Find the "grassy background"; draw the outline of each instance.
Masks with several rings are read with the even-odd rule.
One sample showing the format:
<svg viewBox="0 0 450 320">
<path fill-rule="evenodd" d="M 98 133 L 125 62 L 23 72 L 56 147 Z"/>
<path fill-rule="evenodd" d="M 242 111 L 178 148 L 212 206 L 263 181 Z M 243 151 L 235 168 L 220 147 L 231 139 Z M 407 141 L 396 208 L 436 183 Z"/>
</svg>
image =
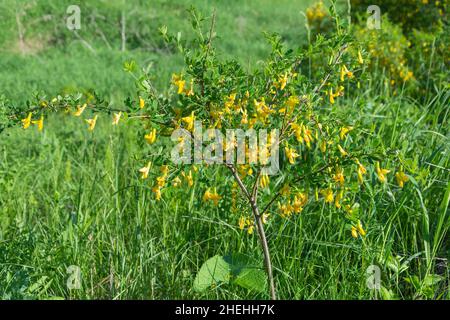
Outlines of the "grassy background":
<svg viewBox="0 0 450 320">
<path fill-rule="evenodd" d="M 240 252 L 256 262 L 262 261 L 257 235 L 249 236 L 237 228 L 238 216 L 230 214 L 226 206 L 210 207 L 201 202 L 201 180 L 188 191 L 172 191 L 156 204 L 148 186 L 140 181 L 136 169 L 141 163 L 132 156 L 139 147 L 134 131 L 119 127 L 113 130 L 106 120 L 100 122 L 93 135 L 79 128 L 84 125 L 72 118 L 55 116 L 48 120 L 43 134 L 15 129 L 3 135 L 0 141 L 0 298 L 135 298 L 139 299 L 218 298 L 268 298 L 238 287 L 224 285 L 200 295 L 192 290 L 193 280 L 202 263 L 216 254 Z M 402 191 L 390 183 L 382 193 L 368 190 L 358 197 L 368 234 L 364 241 L 352 240 L 341 213 L 320 203 L 313 203 L 292 220 L 272 219 L 267 230 L 280 297 L 286 299 L 348 299 L 373 298 L 380 295 L 366 287 L 366 268 L 373 263 L 382 268 L 382 284 L 399 298 L 449 298 L 448 182 L 449 174 L 448 111 L 449 95 L 444 91 L 423 106 L 402 95 L 388 98 L 382 87 L 373 85 L 353 100 L 344 100 L 334 112 L 347 114 L 349 121 L 362 119 L 367 124 L 369 141 L 376 146 L 393 146 L 415 154 L 416 173 Z M 4 1 L 0 6 L 0 28 L 8 31 L 0 33 L 0 91 L 14 101 L 24 102 L 34 90 L 43 90 L 50 95 L 63 91 L 96 89 L 118 103 L 134 90 L 133 82 L 122 70 L 122 63 L 131 57 L 143 66 L 152 65 L 160 87 L 167 83 L 171 73 L 181 66 L 180 58 L 164 46 L 157 36 L 157 28 L 165 23 L 172 31 L 180 30 L 183 37 L 190 37 L 185 1 L 90 1 L 82 6 L 82 29 L 78 35 L 93 48 L 94 52 L 64 27 L 64 11 L 73 1 Z M 201 1 L 191 1 L 206 14 L 217 8 L 218 45 L 224 55 L 235 56 L 245 65 L 254 66 L 268 51 L 261 31 L 278 31 L 291 46 L 306 42 L 304 19 L 300 13 L 311 1 Z M 67 268 L 71 265 L 80 266 L 82 273 L 82 289 L 67 290 Z M 120 21 L 123 11 L 127 18 L 127 43 L 125 52 L 121 50 Z M 444 280 L 428 286 L 423 280 L 430 274 L 439 274 Z M 24 47 L 18 39 L 17 14 L 24 29 Z M 414 277 L 418 278 L 419 286 L 412 284 Z"/>
<path fill-rule="evenodd" d="M 182 39 L 189 39 L 191 30 L 187 10 L 191 4 L 208 16 L 216 9 L 218 13 L 217 20 L 218 48 L 227 56 L 236 58 L 246 66 L 252 66 L 267 53 L 268 46 L 263 35 L 263 31 L 277 31 L 292 45 L 297 45 L 306 41 L 304 16 L 300 13 L 313 1 L 307 0 L 281 0 L 275 5 L 269 0 L 247 1 L 205 1 L 197 0 L 188 2 L 156 0 L 150 1 L 103 1 L 97 0 L 85 1 L 81 7 L 82 28 L 75 34 L 67 29 L 65 23 L 67 6 L 77 3 L 68 0 L 26 1 L 5 0 L 0 5 L 0 28 L 7 31 L 0 34 L 0 58 L 2 65 L 0 72 L 0 87 L 11 99 L 23 101 L 27 95 L 37 90 L 45 90 L 49 95 L 56 92 L 88 90 L 96 89 L 99 93 L 120 103 L 127 96 L 134 91 L 134 84 L 122 70 L 123 61 L 134 59 L 144 68 L 150 67 L 158 75 L 157 84 L 162 85 L 168 81 L 171 74 L 182 66 L 182 60 L 171 49 L 166 47 L 158 31 L 159 26 L 166 25 L 172 33 L 181 32 Z M 121 23 L 122 13 L 125 18 L 126 46 L 122 51 Z M 22 30 L 23 38 L 22 47 L 18 29 Z"/>
</svg>

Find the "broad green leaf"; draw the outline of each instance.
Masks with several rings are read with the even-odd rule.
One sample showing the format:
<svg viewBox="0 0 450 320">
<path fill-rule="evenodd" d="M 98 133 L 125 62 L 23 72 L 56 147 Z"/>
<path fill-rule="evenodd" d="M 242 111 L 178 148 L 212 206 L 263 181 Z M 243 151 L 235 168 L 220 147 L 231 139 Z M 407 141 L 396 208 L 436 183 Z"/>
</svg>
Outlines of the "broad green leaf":
<svg viewBox="0 0 450 320">
<path fill-rule="evenodd" d="M 199 292 L 204 291 L 209 288 L 220 283 L 228 283 L 230 276 L 230 267 L 228 263 L 224 260 L 222 256 L 216 255 L 205 262 L 200 269 L 200 271 L 198 272 L 194 281 L 194 290 Z"/>
<path fill-rule="evenodd" d="M 262 293 L 266 291 L 267 282 L 266 284 L 267 277 L 263 270 L 254 268 L 243 268 L 232 283 L 234 283 L 242 287 Z"/>
</svg>

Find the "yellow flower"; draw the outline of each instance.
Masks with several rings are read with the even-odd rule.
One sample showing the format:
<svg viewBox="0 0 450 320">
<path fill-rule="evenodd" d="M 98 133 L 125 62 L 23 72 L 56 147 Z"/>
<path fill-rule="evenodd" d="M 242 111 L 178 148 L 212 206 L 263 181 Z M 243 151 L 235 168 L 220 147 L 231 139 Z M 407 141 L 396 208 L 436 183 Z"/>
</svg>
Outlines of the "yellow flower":
<svg viewBox="0 0 450 320">
<path fill-rule="evenodd" d="M 122 112 L 118 112 L 120 113 L 114 113 L 113 118 L 112 125 L 118 125 L 119 122 L 122 115 Z"/>
<path fill-rule="evenodd" d="M 341 208 L 341 206 L 340 201 L 342 200 L 344 193 L 343 189 L 342 191 L 341 189 L 337 194 L 335 198 L 335 205 L 337 209 Z"/>
<path fill-rule="evenodd" d="M 191 132 L 194 126 L 195 117 L 194 115 L 194 111 L 192 111 L 191 115 L 186 117 L 183 117 L 182 120 L 186 125 L 186 129 Z"/>
<path fill-rule="evenodd" d="M 268 219 L 270 215 L 271 214 L 266 213 L 262 215 L 261 218 L 263 224 L 266 224 Z"/>
<path fill-rule="evenodd" d="M 321 193 L 323 196 L 326 203 L 330 203 L 333 202 L 334 198 L 334 196 L 333 192 L 331 188 L 329 188 L 321 191 Z"/>
<path fill-rule="evenodd" d="M 339 136 L 342 141 L 348 133 L 352 130 L 353 130 L 353 127 L 342 127 L 340 130 Z"/>
<path fill-rule="evenodd" d="M 83 113 L 87 106 L 86 102 L 85 104 L 82 105 L 84 106 L 79 107 L 81 106 L 77 106 L 77 110 L 74 112 L 74 116 L 78 117 L 81 116 L 82 112 Z"/>
<path fill-rule="evenodd" d="M 406 183 L 409 179 L 407 175 L 401 170 L 395 174 L 396 179 L 398 184 L 400 188 L 403 188 L 405 181 Z"/>
<path fill-rule="evenodd" d="M 244 229 L 246 224 L 246 220 L 245 217 L 241 216 L 239 219 L 239 229 L 242 230 Z"/>
<path fill-rule="evenodd" d="M 283 90 L 285 87 L 288 81 L 288 76 L 286 72 L 284 75 L 280 77 L 278 82 L 281 90 Z"/>
<path fill-rule="evenodd" d="M 180 178 L 179 177 L 175 177 L 172 182 L 172 184 L 175 188 L 176 187 L 180 186 L 182 182 Z"/>
<path fill-rule="evenodd" d="M 143 109 L 145 106 L 145 100 L 141 97 L 139 95 L 139 105 L 140 109 Z"/>
<path fill-rule="evenodd" d="M 348 155 L 348 154 L 338 143 L 338 147 L 339 151 L 340 152 L 342 157 L 344 157 Z"/>
<path fill-rule="evenodd" d="M 147 142 L 147 143 L 152 144 L 156 141 L 156 128 L 153 128 L 151 132 L 145 135 L 144 138 Z"/>
<path fill-rule="evenodd" d="M 334 104 L 335 102 L 335 98 L 334 100 L 335 94 L 334 96 L 332 88 L 330 88 L 329 95 L 329 99 L 331 104 Z"/>
<path fill-rule="evenodd" d="M 336 171 L 336 173 L 333 178 L 335 182 L 341 185 L 341 186 L 344 185 L 345 180 L 344 173 L 342 168 L 338 168 Z"/>
<path fill-rule="evenodd" d="M 299 156 L 298 152 L 297 154 L 294 148 L 290 148 L 286 146 L 285 148 L 285 152 L 286 156 L 287 157 L 290 164 L 294 164 L 295 162 L 295 158 L 299 157 Z"/>
<path fill-rule="evenodd" d="M 308 200 L 308 196 L 304 193 L 298 193 L 298 194 L 294 196 L 294 200 L 292 203 L 292 210 L 296 213 L 300 213 L 303 209 L 303 208 L 306 204 Z"/>
<path fill-rule="evenodd" d="M 259 183 L 261 188 L 265 188 L 269 186 L 270 182 L 269 176 L 264 174 L 262 175 L 261 175 Z"/>
<path fill-rule="evenodd" d="M 356 227 L 352 226 L 351 229 L 351 233 L 352 237 L 356 239 L 358 237 L 358 233 Z"/>
<path fill-rule="evenodd" d="M 191 79 L 190 84 L 190 88 L 189 90 L 185 90 L 185 94 L 188 96 L 190 96 L 194 95 L 194 83 L 193 79 Z"/>
<path fill-rule="evenodd" d="M 182 172 L 182 175 L 183 177 L 190 187 L 193 186 L 193 181 L 192 172 L 190 169 L 188 173 L 186 176 L 185 172 Z"/>
<path fill-rule="evenodd" d="M 366 231 L 363 229 L 362 224 L 360 220 L 358 220 L 356 227 L 354 226 L 351 227 L 351 233 L 353 238 L 357 238 L 359 234 L 362 238 L 363 237 L 366 235 Z"/>
<path fill-rule="evenodd" d="M 38 129 L 38 131 L 42 131 L 43 130 L 44 122 L 44 117 L 45 116 L 41 115 L 40 119 L 35 121 L 32 121 L 32 123 L 37 125 Z"/>
<path fill-rule="evenodd" d="M 152 188 L 152 192 L 156 193 L 155 194 L 155 198 L 158 202 L 159 201 L 161 200 L 161 187 L 160 187 L 156 185 Z"/>
<path fill-rule="evenodd" d="M 182 94 L 184 92 L 185 80 L 182 80 L 182 76 L 180 75 L 173 74 L 172 77 L 172 82 L 178 89 L 177 93 L 180 94 Z"/>
<path fill-rule="evenodd" d="M 364 62 L 362 55 L 360 50 L 358 50 L 358 62 L 359 64 L 363 64 Z"/>
<path fill-rule="evenodd" d="M 261 101 L 256 101 L 258 100 L 254 99 L 254 105 L 256 109 L 256 112 L 258 116 L 261 121 L 265 121 L 268 116 L 274 112 L 265 102 L 265 99 L 263 98 L 262 97 Z"/>
<path fill-rule="evenodd" d="M 247 175 L 251 175 L 253 174 L 253 170 L 252 169 L 249 165 L 239 165 L 238 168 L 238 172 L 241 177 L 241 179 L 244 179 Z"/>
<path fill-rule="evenodd" d="M 241 124 L 248 124 L 248 117 L 247 110 L 241 110 L 242 115 Z"/>
<path fill-rule="evenodd" d="M 361 236 L 365 236 L 366 235 L 366 231 L 363 229 L 362 224 L 360 220 L 358 220 L 357 228 L 358 232 Z"/>
<path fill-rule="evenodd" d="M 381 168 L 379 163 L 377 160 L 376 165 L 376 171 L 378 178 L 381 181 L 379 182 L 385 183 L 387 181 L 386 174 L 390 172 L 390 170 L 385 169 Z"/>
<path fill-rule="evenodd" d="M 366 168 L 357 160 L 357 163 L 358 167 L 357 172 L 358 180 L 359 184 L 362 184 L 364 181 L 363 174 L 364 176 L 367 172 Z"/>
<path fill-rule="evenodd" d="M 322 140 L 320 144 L 320 149 L 322 153 L 325 153 L 327 148 L 327 142 L 324 140 Z"/>
<path fill-rule="evenodd" d="M 216 188 L 213 188 L 213 189 L 212 193 L 209 187 L 205 192 L 203 196 L 203 201 L 205 202 L 209 201 L 213 201 L 214 205 L 218 206 L 218 202 L 221 198 L 221 196 L 217 194 Z"/>
<path fill-rule="evenodd" d="M 164 187 L 166 182 L 166 180 L 165 182 L 166 176 L 162 175 L 164 176 L 157 177 L 156 180 L 156 186 L 160 187 Z"/>
<path fill-rule="evenodd" d="M 254 225 L 253 225 L 249 226 L 249 227 L 247 231 L 249 235 L 253 234 L 254 229 Z"/>
<path fill-rule="evenodd" d="M 31 124 L 32 114 L 31 112 L 30 112 L 27 117 L 21 120 L 23 127 L 23 129 L 25 129 L 29 128 Z"/>
<path fill-rule="evenodd" d="M 349 71 L 345 65 L 344 64 L 341 68 L 340 76 L 340 80 L 343 81 L 345 80 L 345 76 L 347 76 L 349 78 L 353 78 L 353 72 Z"/>
<path fill-rule="evenodd" d="M 278 205 L 280 212 L 281 210 L 280 216 L 283 218 L 287 218 L 291 216 L 294 209 L 292 205 L 291 205 L 289 201 L 285 204 L 280 204 L 278 201 Z"/>
<path fill-rule="evenodd" d="M 280 194 L 283 196 L 289 196 L 290 194 L 290 188 L 288 184 L 285 184 L 280 190 Z"/>
<path fill-rule="evenodd" d="M 287 107 L 288 105 L 289 110 L 291 110 L 296 107 L 299 103 L 300 101 L 298 97 L 296 96 L 290 96 L 286 102 Z"/>
<path fill-rule="evenodd" d="M 143 167 L 144 168 L 139 169 L 139 171 L 141 174 L 141 179 L 147 179 L 148 177 L 151 165 L 151 162 L 148 162 L 147 166 Z"/>
<path fill-rule="evenodd" d="M 88 119 L 84 120 L 88 123 L 88 129 L 89 131 L 93 131 L 96 125 L 97 119 L 98 119 L 98 115 L 95 115 L 94 118 L 90 119 Z"/>
</svg>

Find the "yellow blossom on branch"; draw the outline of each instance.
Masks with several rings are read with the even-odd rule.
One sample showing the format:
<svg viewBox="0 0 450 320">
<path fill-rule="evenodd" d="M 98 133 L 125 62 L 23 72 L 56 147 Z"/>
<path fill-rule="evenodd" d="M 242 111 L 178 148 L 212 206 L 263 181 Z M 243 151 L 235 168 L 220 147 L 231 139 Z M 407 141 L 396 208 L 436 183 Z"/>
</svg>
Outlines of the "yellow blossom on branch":
<svg viewBox="0 0 450 320">
<path fill-rule="evenodd" d="M 30 112 L 27 117 L 21 120 L 23 129 L 26 129 L 30 127 L 32 119 L 32 113 Z"/>
<path fill-rule="evenodd" d="M 37 125 L 38 129 L 38 131 L 42 131 L 43 130 L 44 122 L 44 117 L 42 114 L 40 118 L 39 119 L 39 120 L 32 121 L 32 123 Z"/>
<path fill-rule="evenodd" d="M 83 106 L 77 106 L 77 110 L 74 112 L 74 116 L 78 117 L 81 116 L 82 112 L 83 113 L 87 106 L 87 104 L 83 104 Z"/>
<path fill-rule="evenodd" d="M 86 119 L 85 121 L 86 121 L 88 125 L 88 129 L 89 131 L 93 131 L 95 128 L 98 117 L 98 115 L 95 115 L 94 117 L 90 119 Z"/>
<path fill-rule="evenodd" d="M 113 118 L 112 125 L 118 125 L 121 117 L 122 116 L 122 112 L 118 112 L 120 113 L 114 113 Z"/>
</svg>

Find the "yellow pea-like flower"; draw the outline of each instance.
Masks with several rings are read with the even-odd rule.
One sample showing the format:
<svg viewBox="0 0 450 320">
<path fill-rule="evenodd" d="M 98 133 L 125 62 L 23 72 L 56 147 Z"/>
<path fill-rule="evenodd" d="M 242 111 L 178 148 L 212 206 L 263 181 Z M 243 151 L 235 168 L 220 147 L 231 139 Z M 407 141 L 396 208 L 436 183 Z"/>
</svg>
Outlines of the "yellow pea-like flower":
<svg viewBox="0 0 450 320">
<path fill-rule="evenodd" d="M 333 192 L 331 188 L 328 188 L 321 191 L 322 196 L 324 197 L 325 203 L 329 203 L 333 202 L 334 198 L 334 196 Z"/>
<path fill-rule="evenodd" d="M 340 80 L 343 82 L 345 80 L 345 76 L 347 76 L 349 78 L 353 78 L 353 72 L 349 71 L 345 65 L 344 64 L 341 68 L 340 76 Z"/>
<path fill-rule="evenodd" d="M 337 194 L 335 198 L 335 202 L 334 203 L 336 207 L 336 208 L 340 209 L 341 208 L 341 204 L 340 202 L 342 199 L 344 195 L 344 191 L 342 190 L 340 190 Z"/>
<path fill-rule="evenodd" d="M 261 175 L 260 179 L 259 184 L 261 188 L 265 188 L 269 186 L 270 182 L 269 176 L 265 174 Z"/>
<path fill-rule="evenodd" d="M 139 171 L 141 174 L 141 179 L 147 179 L 150 171 L 151 163 L 152 162 L 148 162 L 147 166 L 140 168 Z"/>
<path fill-rule="evenodd" d="M 363 184 L 364 180 L 363 175 L 365 175 L 367 173 L 367 169 L 357 160 L 357 163 L 358 167 L 357 172 L 358 180 L 359 184 Z"/>
<path fill-rule="evenodd" d="M 203 196 L 203 202 L 212 201 L 216 207 L 218 204 L 218 202 L 222 197 L 217 193 L 216 188 L 213 188 L 212 192 L 210 188 L 208 188 L 205 192 Z"/>
<path fill-rule="evenodd" d="M 182 182 L 180 178 L 178 177 L 177 177 L 173 179 L 172 184 L 175 188 L 176 187 L 180 186 Z"/>
<path fill-rule="evenodd" d="M 155 193 L 155 199 L 158 201 L 162 200 L 161 199 L 161 187 L 160 187 L 156 185 L 152 188 L 152 192 Z"/>
<path fill-rule="evenodd" d="M 41 117 L 38 119 L 40 120 L 32 121 L 32 123 L 37 125 L 38 129 L 38 131 L 42 131 L 43 130 L 44 122 L 44 117 L 42 114 Z"/>
<path fill-rule="evenodd" d="M 387 179 L 386 174 L 387 174 L 391 171 L 386 169 L 380 168 L 380 165 L 378 161 L 376 163 L 376 171 L 378 178 L 380 182 L 385 183 L 387 182 Z"/>
<path fill-rule="evenodd" d="M 112 125 L 118 125 L 119 122 L 122 115 L 122 112 L 118 112 L 120 113 L 114 113 L 113 118 Z"/>
<path fill-rule="evenodd" d="M 349 126 L 351 127 L 342 127 L 340 130 L 339 136 L 342 141 L 348 133 L 353 130 L 353 127 Z"/>
<path fill-rule="evenodd" d="M 190 169 L 187 175 L 185 172 L 182 172 L 182 175 L 185 180 L 190 187 L 193 186 L 193 179 L 192 172 Z"/>
<path fill-rule="evenodd" d="M 140 109 L 143 109 L 145 106 L 145 100 L 141 97 L 139 97 L 139 105 Z"/>
<path fill-rule="evenodd" d="M 30 112 L 27 117 L 21 120 L 23 129 L 26 129 L 30 127 L 32 119 L 32 113 Z"/>
<path fill-rule="evenodd" d="M 362 55 L 360 50 L 358 50 L 358 62 L 359 64 L 363 64 L 364 62 Z"/>
<path fill-rule="evenodd" d="M 362 238 L 363 237 L 366 235 L 366 231 L 363 229 L 362 224 L 360 220 L 358 220 L 358 222 L 356 226 L 352 226 L 351 229 L 351 231 L 352 237 L 356 239 L 358 236 L 359 234 Z"/>
<path fill-rule="evenodd" d="M 357 229 L 359 234 L 364 237 L 366 235 L 366 231 L 363 229 L 362 224 L 360 220 L 358 220 Z"/>
<path fill-rule="evenodd" d="M 337 146 L 340 153 L 342 157 L 344 157 L 348 155 L 348 154 L 338 143 L 338 146 Z"/>
<path fill-rule="evenodd" d="M 88 129 L 89 131 L 93 131 L 95 128 L 98 117 L 98 115 L 95 115 L 94 118 L 90 119 L 88 119 L 84 120 L 88 123 Z"/>
<path fill-rule="evenodd" d="M 356 227 L 352 226 L 351 229 L 351 233 L 352 237 L 356 239 L 358 237 L 358 233 Z"/>
<path fill-rule="evenodd" d="M 186 125 L 186 130 L 191 131 L 192 131 L 194 127 L 194 123 L 195 119 L 194 111 L 192 111 L 191 115 L 186 117 L 183 117 L 182 120 Z"/>
<path fill-rule="evenodd" d="M 333 93 L 332 87 L 329 92 L 329 100 L 331 104 L 334 104 L 335 102 L 335 98 L 334 100 L 335 95 Z"/>
<path fill-rule="evenodd" d="M 279 78 L 279 83 L 278 81 L 281 90 L 285 90 L 283 89 L 286 87 L 288 80 L 288 76 L 286 72 L 284 75 Z"/>
<path fill-rule="evenodd" d="M 286 156 L 287 157 L 290 164 L 295 164 L 295 159 L 300 156 L 299 155 L 295 150 L 294 148 L 290 148 L 286 146 L 285 148 L 285 152 Z"/>
<path fill-rule="evenodd" d="M 74 116 L 78 117 L 81 116 L 85 109 L 86 109 L 87 105 L 86 103 L 84 104 L 82 105 L 84 106 L 77 106 L 77 110 L 74 112 Z"/>
<path fill-rule="evenodd" d="M 408 181 L 409 179 L 407 175 L 401 170 L 395 174 L 396 179 L 398 184 L 400 188 L 402 188 L 404 187 L 404 183 Z"/>
<path fill-rule="evenodd" d="M 145 135 L 144 138 L 147 142 L 147 143 L 152 144 L 156 141 L 156 128 L 153 128 L 151 132 Z"/>
<path fill-rule="evenodd" d="M 340 185 L 343 186 L 345 182 L 344 172 L 342 168 L 338 168 L 336 171 L 335 175 L 333 176 L 333 180 Z"/>
<path fill-rule="evenodd" d="M 244 229 L 246 224 L 246 220 L 245 217 L 241 216 L 239 219 L 239 229 L 242 230 Z"/>
</svg>

